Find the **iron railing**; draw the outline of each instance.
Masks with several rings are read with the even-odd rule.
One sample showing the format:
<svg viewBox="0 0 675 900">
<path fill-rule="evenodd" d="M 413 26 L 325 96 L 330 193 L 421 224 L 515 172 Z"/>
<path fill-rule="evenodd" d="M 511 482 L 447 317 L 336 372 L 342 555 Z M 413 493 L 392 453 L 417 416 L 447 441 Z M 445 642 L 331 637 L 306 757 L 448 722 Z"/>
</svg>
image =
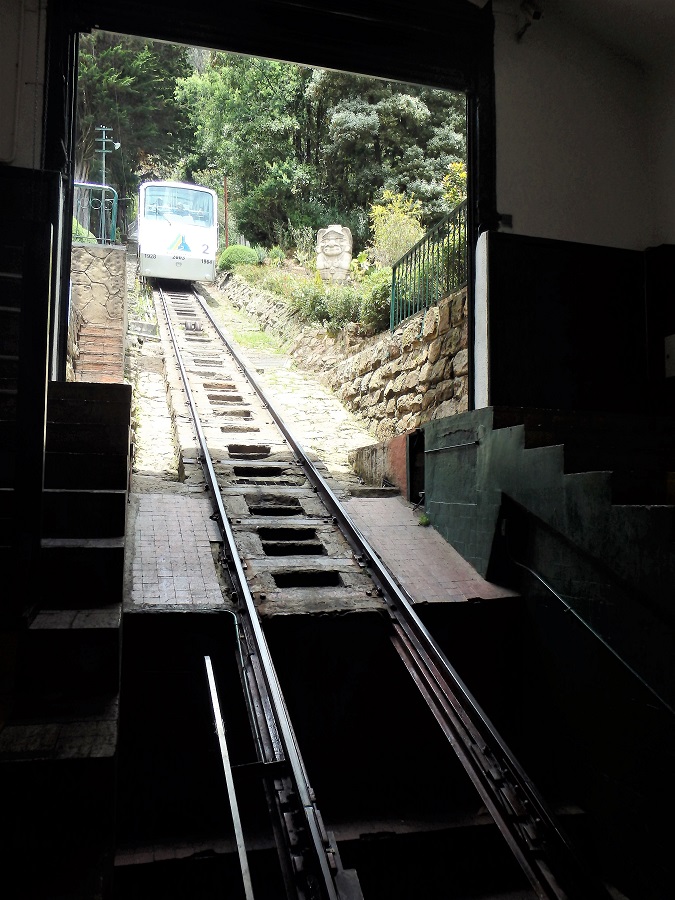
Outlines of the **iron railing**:
<svg viewBox="0 0 675 900">
<path fill-rule="evenodd" d="M 442 298 L 464 286 L 467 282 L 467 208 L 465 200 L 439 222 L 393 266 L 391 295 L 390 328 L 394 329 L 400 322 L 420 311 L 435 305 Z"/>
<path fill-rule="evenodd" d="M 74 182 L 74 217 L 72 238 L 74 242 L 109 244 L 115 243 L 118 206 L 118 195 L 115 189 L 107 185 L 92 183 Z"/>
</svg>

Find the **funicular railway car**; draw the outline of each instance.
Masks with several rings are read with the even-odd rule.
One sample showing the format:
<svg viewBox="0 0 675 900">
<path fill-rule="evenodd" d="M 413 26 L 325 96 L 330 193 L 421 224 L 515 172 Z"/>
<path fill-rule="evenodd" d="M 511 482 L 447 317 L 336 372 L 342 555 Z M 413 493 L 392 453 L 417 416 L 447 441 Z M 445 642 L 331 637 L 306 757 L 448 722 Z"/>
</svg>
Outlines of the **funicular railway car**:
<svg viewBox="0 0 675 900">
<path fill-rule="evenodd" d="M 218 239 L 217 218 L 217 199 L 214 191 L 203 186 L 169 181 L 154 181 L 141 184 L 139 190 L 138 223 L 138 240 L 139 270 L 141 277 L 148 278 L 211 282 L 215 280 Z"/>
</svg>

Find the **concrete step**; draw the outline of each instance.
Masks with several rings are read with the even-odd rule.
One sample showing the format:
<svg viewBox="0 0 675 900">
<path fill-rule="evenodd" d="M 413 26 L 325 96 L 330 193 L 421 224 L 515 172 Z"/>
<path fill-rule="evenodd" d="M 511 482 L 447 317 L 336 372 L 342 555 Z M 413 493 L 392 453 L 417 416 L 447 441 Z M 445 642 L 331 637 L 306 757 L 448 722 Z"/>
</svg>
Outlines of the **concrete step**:
<svg viewBox="0 0 675 900">
<path fill-rule="evenodd" d="M 103 384 L 116 384 L 121 382 L 122 376 L 120 372 L 106 370 L 99 372 L 76 372 L 75 375 L 79 382 Z"/>
<path fill-rule="evenodd" d="M 20 896 L 43 899 L 60 897 L 81 900 L 100 896 L 101 874 L 108 870 L 107 855 L 114 844 L 116 757 L 118 730 L 118 698 L 104 698 L 76 716 L 52 721 L 18 721 L 8 724 L 0 733 L 0 790 L 3 800 L 3 814 L 11 825 L 5 832 L 0 850 L 0 865 L 8 884 L 21 885 Z"/>
<path fill-rule="evenodd" d="M 95 712 L 103 698 L 116 696 L 119 690 L 121 639 L 121 602 L 99 609 L 67 610 L 43 610 L 38 613 L 23 636 L 22 651 L 17 665 L 15 679 L 15 702 L 10 721 L 49 722 L 79 717 L 87 710 Z"/>
<path fill-rule="evenodd" d="M 128 452 L 129 446 L 129 426 L 124 427 L 114 422 L 88 423 L 52 422 L 48 424 L 47 430 L 46 445 L 47 452 L 67 452 L 124 454 Z"/>
<path fill-rule="evenodd" d="M 94 609 L 120 602 L 123 593 L 125 541 L 123 535 L 111 538 L 89 539 L 43 539 L 41 543 L 42 571 L 46 574 L 41 588 L 39 605 L 42 610 L 77 610 Z"/>
<path fill-rule="evenodd" d="M 115 491 L 93 490 L 49 489 L 43 492 L 43 516 L 42 537 L 47 538 L 103 538 L 123 536 L 125 532 L 127 505 L 127 488 Z"/>
<path fill-rule="evenodd" d="M 50 382 L 48 394 L 48 417 L 55 421 L 91 421 L 92 416 L 96 421 L 105 421 L 109 416 L 111 407 L 118 405 L 129 409 L 131 401 L 131 385 L 125 384 L 103 387 L 91 384 L 82 384 L 75 382 Z"/>
<path fill-rule="evenodd" d="M 0 733 L 0 780 L 4 773 L 3 764 L 20 761 L 24 763 L 68 760 L 111 759 L 116 754 L 118 733 L 119 700 L 118 695 L 91 697 L 87 704 L 80 703 L 77 711 L 63 711 L 57 715 L 54 710 L 45 710 L 32 716 L 16 714 Z"/>
<path fill-rule="evenodd" d="M 64 451 L 47 453 L 45 457 L 45 468 L 44 483 L 46 489 L 118 490 L 128 488 L 129 468 L 129 454 L 70 452 Z"/>
<path fill-rule="evenodd" d="M 3 298 L 0 296 L 0 356 L 10 356 L 18 354 L 20 326 L 20 308 L 5 306 Z"/>
</svg>

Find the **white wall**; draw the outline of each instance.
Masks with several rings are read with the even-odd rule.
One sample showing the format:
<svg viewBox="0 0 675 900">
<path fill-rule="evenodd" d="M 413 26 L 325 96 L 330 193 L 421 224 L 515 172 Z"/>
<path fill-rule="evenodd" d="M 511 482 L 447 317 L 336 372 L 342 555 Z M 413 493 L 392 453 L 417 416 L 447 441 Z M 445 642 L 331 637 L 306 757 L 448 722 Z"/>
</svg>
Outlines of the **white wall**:
<svg viewBox="0 0 675 900">
<path fill-rule="evenodd" d="M 0 126 L 0 162 L 31 168 L 40 168 L 42 148 L 42 110 L 44 83 L 44 56 L 46 17 L 46 0 L 0 0 L 0 109 L 2 113 L 2 122 Z"/>
<path fill-rule="evenodd" d="M 512 215 L 514 233 L 637 249 L 652 245 L 655 238 L 653 179 L 648 162 L 650 142 L 651 82 L 644 70 L 551 13 L 534 22 L 519 42 L 516 38 L 518 3 L 513 0 L 495 0 L 495 65 L 497 128 L 497 211 Z"/>
</svg>

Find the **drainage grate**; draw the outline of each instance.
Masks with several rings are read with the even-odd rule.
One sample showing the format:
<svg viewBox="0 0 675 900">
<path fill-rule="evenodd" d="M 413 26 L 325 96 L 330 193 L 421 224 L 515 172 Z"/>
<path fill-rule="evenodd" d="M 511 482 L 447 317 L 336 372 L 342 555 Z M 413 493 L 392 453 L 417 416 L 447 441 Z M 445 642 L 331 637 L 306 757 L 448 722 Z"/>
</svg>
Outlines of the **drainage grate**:
<svg viewBox="0 0 675 900">
<path fill-rule="evenodd" d="M 233 474 L 238 477 L 249 478 L 271 478 L 281 476 L 284 470 L 278 466 L 233 466 Z"/>
<path fill-rule="evenodd" d="M 316 542 L 302 542 L 298 543 L 286 542 L 263 542 L 262 546 L 265 554 L 269 556 L 318 556 L 327 555 L 326 548 L 318 541 Z"/>
<path fill-rule="evenodd" d="M 258 527 L 257 532 L 262 541 L 288 541 L 317 540 L 317 534 L 315 528 L 289 527 L 263 527 Z"/>
<path fill-rule="evenodd" d="M 284 588 L 325 587 L 333 587 L 342 586 L 343 583 L 339 573 L 335 571 L 310 571 L 295 571 L 275 573 L 272 577 L 277 587 Z"/>
<path fill-rule="evenodd" d="M 299 499 L 295 497 L 267 497 L 256 501 L 252 500 L 250 503 L 246 501 L 251 514 L 261 516 L 290 516 L 303 514 L 303 511 Z"/>
<path fill-rule="evenodd" d="M 237 434 L 242 433 L 247 433 L 260 432 L 260 427 L 253 425 L 246 425 L 235 422 L 231 422 L 230 424 L 221 426 L 220 429 L 222 433 L 233 433 Z"/>
<path fill-rule="evenodd" d="M 259 458 L 263 458 L 270 455 L 271 451 L 270 445 L 250 444 L 252 445 L 240 444 L 231 444 L 227 447 L 230 458 L 252 459 Z"/>
<path fill-rule="evenodd" d="M 243 397 L 239 394 L 216 394 L 210 393 L 206 395 L 212 404 L 222 404 L 243 403 Z"/>
</svg>

